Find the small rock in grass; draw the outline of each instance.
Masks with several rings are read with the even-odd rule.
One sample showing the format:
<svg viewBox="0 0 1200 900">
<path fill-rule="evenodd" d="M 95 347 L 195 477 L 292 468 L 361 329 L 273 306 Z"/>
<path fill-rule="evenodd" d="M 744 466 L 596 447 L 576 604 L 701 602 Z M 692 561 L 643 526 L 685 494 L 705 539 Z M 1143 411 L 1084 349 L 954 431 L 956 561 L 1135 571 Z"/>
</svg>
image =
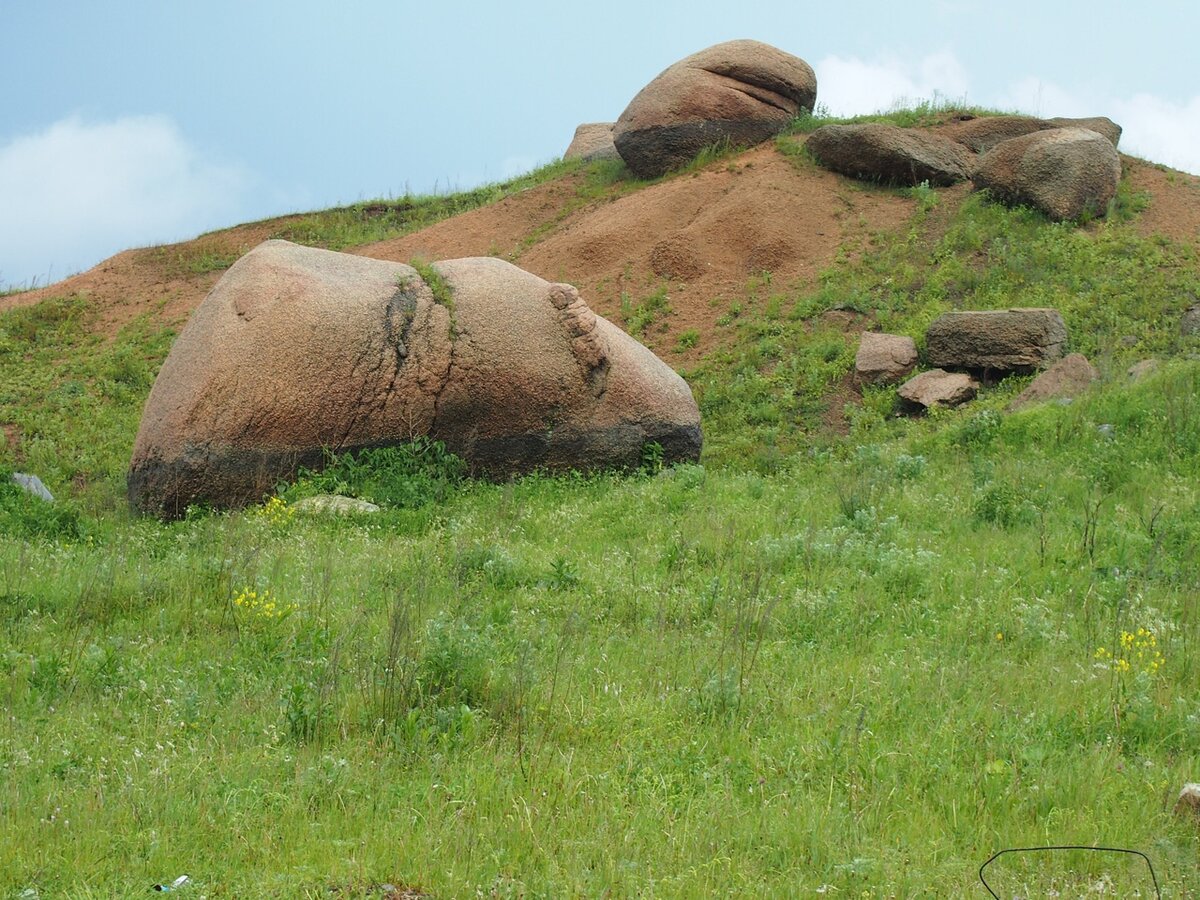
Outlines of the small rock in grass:
<svg viewBox="0 0 1200 900">
<path fill-rule="evenodd" d="M 1073 353 L 1060 360 L 1036 377 L 1009 405 L 1009 410 L 1015 410 L 1027 405 L 1055 398 L 1068 398 L 1076 396 L 1099 378 L 1099 373 L 1082 354 Z"/>
<path fill-rule="evenodd" d="M 1160 365 L 1159 359 L 1150 358 L 1138 362 L 1133 365 L 1127 370 L 1127 374 L 1130 379 L 1134 381 L 1139 381 L 1157 371 Z"/>
<path fill-rule="evenodd" d="M 293 509 L 303 514 L 344 516 L 376 513 L 380 511 L 380 507 L 367 501 L 339 495 L 323 494 L 301 499 L 293 505 Z"/>
<path fill-rule="evenodd" d="M 978 391 L 979 384 L 967 374 L 959 373 L 951 373 L 941 369 L 935 369 L 921 373 L 898 388 L 898 394 L 902 400 L 926 409 L 937 406 L 942 407 L 954 407 L 973 399 Z"/>
<path fill-rule="evenodd" d="M 1189 814 L 1200 818 L 1200 783 L 1185 783 L 1181 790 L 1174 808 L 1175 813 L 1180 815 Z"/>
<path fill-rule="evenodd" d="M 1180 331 L 1183 336 L 1188 336 L 1200 334 L 1200 305 L 1193 305 L 1186 310 L 1181 319 L 1180 326 Z"/>
<path fill-rule="evenodd" d="M 54 502 L 54 497 L 50 492 L 37 475 L 14 472 L 12 475 L 12 481 L 25 491 L 30 494 L 48 502 Z"/>
<path fill-rule="evenodd" d="M 918 360 L 917 349 L 912 337 L 872 332 L 863 332 L 855 360 L 855 373 L 860 383 L 889 384 L 898 382 L 914 370 Z"/>
</svg>

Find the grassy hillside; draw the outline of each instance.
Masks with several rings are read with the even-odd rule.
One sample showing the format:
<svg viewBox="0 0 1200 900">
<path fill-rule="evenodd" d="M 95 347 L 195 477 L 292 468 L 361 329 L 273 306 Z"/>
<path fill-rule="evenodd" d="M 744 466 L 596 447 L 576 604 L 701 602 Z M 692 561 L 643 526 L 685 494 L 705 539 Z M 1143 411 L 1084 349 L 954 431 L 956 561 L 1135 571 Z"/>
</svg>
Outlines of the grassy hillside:
<svg viewBox="0 0 1200 900">
<path fill-rule="evenodd" d="M 174 525 L 128 518 L 122 481 L 142 403 L 173 335 L 148 314 L 108 339 L 89 327 L 101 312 L 85 297 L 58 297 L 0 315 L 0 467 L 37 472 L 63 500 L 53 509 L 0 486 L 0 671 L 5 699 L 0 896 L 128 896 L 188 872 L 197 897 L 380 896 L 382 884 L 420 888 L 435 896 L 979 895 L 977 868 L 1000 848 L 1062 843 L 1127 847 L 1149 854 L 1165 897 L 1200 893 L 1200 829 L 1170 812 L 1181 783 L 1200 779 L 1200 660 L 1200 339 L 1179 335 L 1179 315 L 1200 293 L 1197 247 L 1138 231 L 1144 198 L 1126 184 L 1107 221 L 1067 227 L 957 191 L 912 190 L 912 221 L 851 246 L 810 286 L 756 273 L 721 316 L 722 341 L 686 372 L 701 403 L 706 439 L 704 465 L 632 474 L 472 483 L 429 447 L 330 470 L 324 481 L 389 504 L 378 517 L 329 523 L 293 511 L 305 484 L 245 513 L 195 514 Z M 999 382 L 968 407 L 919 419 L 895 418 L 893 388 L 853 395 L 846 384 L 859 329 L 871 323 L 916 337 L 945 309 L 1058 306 L 1079 349 L 1102 368 L 1104 383 L 1075 403 L 1004 412 L 1027 378 Z M 1152 892 L 1147 871 L 1109 854 L 1005 857 L 988 870 L 1001 895 Z M 368 237 L 338 210 L 297 225 L 292 238 L 345 247 Z M 611 165 L 583 170 L 583 190 L 622 193 L 644 188 Z M 1127 364 L 1152 355 L 1163 365 L 1137 383 L 1124 376 Z M 778 149 L 806 167 L 804 152 L 784 138 Z M 379 471 L 401 467 L 403 490 Z"/>
</svg>

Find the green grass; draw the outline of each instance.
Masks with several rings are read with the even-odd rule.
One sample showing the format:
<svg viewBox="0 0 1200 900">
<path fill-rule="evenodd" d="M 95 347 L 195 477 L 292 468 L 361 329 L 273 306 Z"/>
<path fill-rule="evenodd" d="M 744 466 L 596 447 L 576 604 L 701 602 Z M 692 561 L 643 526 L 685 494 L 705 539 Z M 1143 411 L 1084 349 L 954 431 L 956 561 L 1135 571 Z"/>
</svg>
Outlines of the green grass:
<svg viewBox="0 0 1200 900">
<path fill-rule="evenodd" d="M 526 477 L 504 485 L 460 481 L 454 461 L 432 444 L 335 461 L 262 507 L 164 524 L 128 516 L 122 484 L 142 403 L 173 335 L 141 319 L 110 341 L 90 337 L 88 300 L 67 297 L 0 314 L 0 425 L 15 426 L 20 443 L 0 448 L 0 472 L 35 471 L 62 500 L 57 509 L 0 486 L 0 685 L 7 714 L 0 738 L 0 896 L 132 896 L 186 871 L 206 897 L 360 897 L 384 882 L 448 896 L 974 896 L 979 865 L 1001 847 L 1065 843 L 1131 847 L 1150 854 L 1166 897 L 1200 892 L 1200 830 L 1170 813 L 1178 787 L 1197 778 L 1200 593 L 1200 368 L 1197 339 L 1178 336 L 1178 315 L 1198 286 L 1194 250 L 1140 236 L 1123 220 L 1074 229 L 970 198 L 957 208 L 916 198 L 911 226 L 851 246 L 810 291 L 760 272 L 728 306 L 733 343 L 689 374 L 704 411 L 706 464 L 625 476 Z M 892 418 L 893 389 L 869 389 L 839 439 L 816 426 L 852 363 L 854 340 L 820 314 L 838 308 L 917 339 L 942 310 L 1057 305 L 1078 348 L 1101 365 L 1106 381 L 1074 403 L 1003 412 L 1025 378 L 990 386 L 972 406 L 919 419 Z M 999 861 L 990 880 L 1008 896 L 1057 890 L 1070 897 L 1109 874 L 1120 897 L 1149 887 L 1133 868 L 1078 856 Z M 292 513 L 292 500 L 331 489 L 382 502 L 380 515 L 331 521 Z M 1123 378 L 1127 362 L 1154 354 L 1165 364 L 1137 384 Z M 629 303 L 650 331 L 667 304 Z"/>
<path fill-rule="evenodd" d="M 555 161 L 522 176 L 504 182 L 485 185 L 468 191 L 433 195 L 409 195 L 396 199 L 366 201 L 348 206 L 308 214 L 284 223 L 273 236 L 306 245 L 338 250 L 408 234 L 447 218 L 490 204 L 571 173 L 594 168 L 577 160 Z"/>
</svg>

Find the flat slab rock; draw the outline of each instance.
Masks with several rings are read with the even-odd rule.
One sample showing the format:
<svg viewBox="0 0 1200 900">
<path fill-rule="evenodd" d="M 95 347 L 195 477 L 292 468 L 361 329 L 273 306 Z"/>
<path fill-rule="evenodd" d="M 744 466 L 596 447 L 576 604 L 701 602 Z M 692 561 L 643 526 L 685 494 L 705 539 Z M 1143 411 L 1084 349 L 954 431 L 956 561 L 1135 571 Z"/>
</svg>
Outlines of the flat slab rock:
<svg viewBox="0 0 1200 900">
<path fill-rule="evenodd" d="M 377 513 L 382 510 L 378 505 L 364 500 L 340 495 L 328 494 L 322 494 L 303 498 L 291 506 L 296 511 L 303 514 L 338 516 L 363 515 Z"/>
<path fill-rule="evenodd" d="M 969 178 L 973 164 L 972 155 L 959 143 L 933 133 L 881 123 L 853 125 L 828 125 L 818 128 L 808 137 L 805 146 L 824 167 L 848 176 L 871 181 L 914 186 L 926 182 L 932 185 L 947 186 Z"/>
<path fill-rule="evenodd" d="M 1106 117 L 1069 118 L 1057 117 L 1046 119 L 1030 116 L 1012 115 L 982 116 L 959 121 L 938 127 L 935 132 L 959 143 L 978 153 L 984 153 L 1006 140 L 1054 128 L 1084 128 L 1098 133 L 1116 147 L 1122 134 L 1122 127 Z"/>
<path fill-rule="evenodd" d="M 1028 405 L 1052 399 L 1067 397 L 1074 398 L 1083 392 L 1100 377 L 1099 373 L 1082 354 L 1073 353 L 1058 361 L 1035 378 L 1009 405 L 1009 410 L 1016 410 Z"/>
<path fill-rule="evenodd" d="M 860 383 L 881 384 L 896 384 L 915 369 L 918 359 L 918 351 L 914 340 L 910 337 L 876 332 L 863 332 L 855 360 L 855 376 Z"/>
<path fill-rule="evenodd" d="M 902 385 L 898 390 L 899 397 L 907 403 L 927 409 L 933 407 L 954 407 L 973 399 L 978 392 L 979 384 L 967 374 L 948 372 L 942 369 L 934 369 L 919 374 Z"/>
<path fill-rule="evenodd" d="M 1066 327 L 1059 312 L 1051 308 L 1018 308 L 998 311 L 963 311 L 944 314 L 930 325 L 926 335 L 926 352 L 929 362 L 935 366 L 957 369 L 1027 372 L 1048 365 L 1062 357 L 1067 339 Z"/>
<path fill-rule="evenodd" d="M 53 502 L 54 498 L 52 494 L 37 475 L 15 472 L 11 476 L 12 482 L 26 492 L 47 502 Z"/>
<path fill-rule="evenodd" d="M 783 130 L 797 114 L 813 110 L 817 88 L 815 72 L 805 61 L 765 43 L 751 40 L 734 40 L 715 45 L 672 64 L 636 94 L 613 128 L 614 145 L 631 171 L 641 178 L 656 177 L 691 160 L 704 148 L 727 139 L 731 144 L 749 146 L 768 139 Z"/>
<path fill-rule="evenodd" d="M 259 501 L 300 467 L 319 468 L 328 449 L 339 452 L 404 443 L 419 435 L 443 442 L 478 474 L 497 478 L 538 469 L 551 471 L 638 467 L 647 443 L 660 444 L 665 462 L 698 460 L 701 444 L 698 408 L 685 381 L 645 347 L 591 310 L 572 285 L 550 283 L 499 259 L 477 258 L 437 262 L 426 276 L 406 265 L 268 240 L 233 265 L 196 310 L 165 361 L 145 406 L 127 479 L 130 502 L 137 510 L 165 517 L 179 516 L 194 502 L 225 509 Z"/>
</svg>

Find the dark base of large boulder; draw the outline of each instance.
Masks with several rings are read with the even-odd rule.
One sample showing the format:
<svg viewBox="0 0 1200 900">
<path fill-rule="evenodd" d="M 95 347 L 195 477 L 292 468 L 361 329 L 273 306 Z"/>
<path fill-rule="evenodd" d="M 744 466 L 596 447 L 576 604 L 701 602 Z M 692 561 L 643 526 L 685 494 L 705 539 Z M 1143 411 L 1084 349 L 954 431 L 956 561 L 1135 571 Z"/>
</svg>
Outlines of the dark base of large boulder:
<svg viewBox="0 0 1200 900">
<path fill-rule="evenodd" d="M 624 424 L 605 429 L 586 430 L 567 428 L 470 440 L 468 447 L 449 440 L 447 448 L 465 459 L 472 474 L 495 480 L 538 471 L 558 473 L 572 471 L 634 470 L 643 463 L 645 448 L 653 443 L 661 446 L 663 465 L 699 461 L 702 444 L 701 427 L 658 423 Z M 136 512 L 173 520 L 185 515 L 189 507 L 238 508 L 257 503 L 274 492 L 281 483 L 294 480 L 300 468 L 319 470 L 327 459 L 324 450 L 290 450 L 272 451 L 232 448 L 192 448 L 184 456 L 168 462 L 154 457 L 141 461 L 127 473 L 128 500 Z M 337 452 L 357 452 L 381 445 L 342 448 Z"/>
<path fill-rule="evenodd" d="M 640 178 L 655 178 L 691 161 L 705 148 L 725 141 L 734 146 L 752 146 L 773 137 L 786 125 L 786 121 L 773 118 L 754 120 L 718 120 L 691 122 L 637 130 L 619 131 L 614 134 L 614 142 L 618 152 L 630 170 Z"/>
</svg>

